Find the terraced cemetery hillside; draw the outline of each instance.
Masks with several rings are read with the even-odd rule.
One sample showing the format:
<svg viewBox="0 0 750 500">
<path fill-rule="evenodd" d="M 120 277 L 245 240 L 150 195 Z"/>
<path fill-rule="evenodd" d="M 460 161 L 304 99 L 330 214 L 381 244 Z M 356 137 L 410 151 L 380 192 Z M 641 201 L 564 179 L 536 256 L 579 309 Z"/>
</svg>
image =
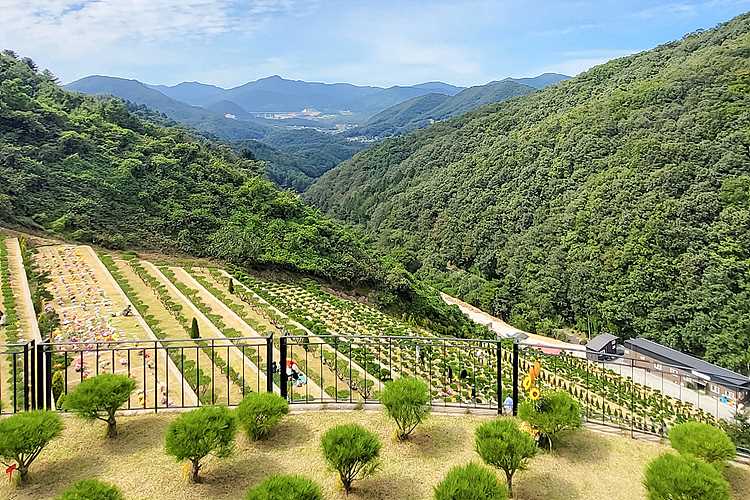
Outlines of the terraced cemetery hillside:
<svg viewBox="0 0 750 500">
<path fill-rule="evenodd" d="M 512 394 L 512 350 L 510 344 L 502 344 L 499 354 L 495 339 L 453 339 L 440 336 L 410 318 L 393 316 L 368 303 L 364 297 L 349 296 L 312 279 L 243 271 L 235 266 L 221 267 L 203 262 L 158 258 L 144 259 L 131 252 L 94 251 L 91 247 L 43 241 L 29 245 L 15 238 L 5 238 L 0 255 L 0 276 L 7 315 L 4 342 L 33 338 L 36 319 L 55 348 L 53 392 L 58 405 L 70 389 L 91 375 L 107 372 L 124 373 L 135 379 L 139 387 L 128 408 L 158 408 L 204 404 L 238 404 L 247 393 L 279 388 L 282 341 L 288 363 L 295 363 L 303 379 L 288 381 L 289 400 L 313 402 L 375 402 L 386 381 L 405 376 L 417 376 L 428 382 L 434 404 L 464 407 L 498 408 L 498 362 L 501 364 L 502 395 Z M 664 425 L 691 419 L 715 422 L 715 415 L 637 383 L 575 353 L 548 353 L 527 347 L 520 352 L 520 378 L 525 376 L 537 360 L 541 364 L 540 387 L 565 389 L 584 405 L 589 419 L 655 433 Z M 6 277 L 13 272 L 36 287 L 38 319 L 17 312 L 35 308 L 19 287 L 6 285 L 23 281 Z M 12 374 L 12 356 L 4 355 L 1 366 L 4 374 Z M 3 387 L 3 402 L 6 408 L 14 401 L 11 393 Z M 12 266 L 15 247 L 21 264 Z M 272 380 L 266 380 L 272 362 Z"/>
</svg>

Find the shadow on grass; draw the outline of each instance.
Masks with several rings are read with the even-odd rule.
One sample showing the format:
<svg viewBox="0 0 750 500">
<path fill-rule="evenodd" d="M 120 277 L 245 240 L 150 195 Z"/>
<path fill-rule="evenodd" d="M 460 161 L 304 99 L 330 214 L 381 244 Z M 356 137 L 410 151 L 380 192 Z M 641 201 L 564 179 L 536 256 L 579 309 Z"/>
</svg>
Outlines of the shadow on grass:
<svg viewBox="0 0 750 500">
<path fill-rule="evenodd" d="M 414 484 L 415 481 L 412 479 L 376 472 L 372 477 L 354 482 L 354 489 L 348 498 L 365 498 L 369 499 L 376 498 L 390 498 L 404 500 L 421 498 L 419 490 Z"/>
<path fill-rule="evenodd" d="M 64 458 L 56 459 L 51 461 L 32 464 L 29 473 L 29 483 L 16 491 L 32 498 L 47 498 L 52 492 L 60 492 L 79 480 L 97 477 L 103 469 L 102 462 L 95 454 L 76 454 Z"/>
<path fill-rule="evenodd" d="M 147 449 L 164 448 L 164 439 L 169 423 L 173 420 L 170 418 L 119 418 L 117 424 L 118 435 L 115 439 L 105 437 L 106 423 L 101 423 L 101 433 L 97 444 L 107 453 L 113 455 L 127 455 Z"/>
<path fill-rule="evenodd" d="M 733 465 L 729 465 L 724 470 L 724 474 L 730 485 L 731 490 L 735 498 L 750 498 L 750 469 Z"/>
<path fill-rule="evenodd" d="M 575 484 L 568 480 L 552 474 L 548 472 L 524 472 L 515 476 L 513 482 L 514 495 L 518 498 L 536 498 L 548 500 L 563 500 L 579 498 L 579 492 Z"/>
<path fill-rule="evenodd" d="M 265 451 L 295 448 L 305 444 L 311 440 L 313 436 L 308 427 L 299 421 L 290 419 L 284 419 L 275 427 L 267 438 L 254 443 L 260 450 Z"/>
<path fill-rule="evenodd" d="M 430 457 L 443 457 L 450 456 L 454 451 L 462 446 L 468 440 L 473 440 L 473 436 L 468 433 L 465 428 L 458 426 L 443 426 L 436 424 L 426 424 L 417 428 L 407 441 L 399 445 L 407 446 L 411 445 L 412 449 L 418 454 Z"/>
<path fill-rule="evenodd" d="M 246 491 L 262 481 L 267 477 L 273 474 L 291 473 L 286 470 L 275 460 L 265 455 L 261 456 L 249 454 L 241 457 L 235 456 L 234 460 L 229 461 L 217 460 L 207 464 L 201 474 L 203 482 L 199 484 L 188 484 L 200 498 L 244 498 Z"/>
<path fill-rule="evenodd" d="M 597 463 L 607 458 L 611 452 L 612 444 L 609 440 L 583 432 L 578 431 L 564 434 L 558 439 L 552 452 L 553 455 L 567 460 L 572 463 Z"/>
</svg>

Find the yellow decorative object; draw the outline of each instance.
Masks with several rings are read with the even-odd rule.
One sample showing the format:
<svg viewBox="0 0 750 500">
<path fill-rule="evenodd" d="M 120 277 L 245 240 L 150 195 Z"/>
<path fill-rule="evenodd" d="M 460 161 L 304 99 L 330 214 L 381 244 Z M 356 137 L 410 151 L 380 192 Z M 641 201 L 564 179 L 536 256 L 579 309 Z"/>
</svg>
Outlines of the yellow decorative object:
<svg viewBox="0 0 750 500">
<path fill-rule="evenodd" d="M 524 390 L 529 391 L 531 388 L 533 383 L 531 378 L 530 375 L 528 375 L 524 377 L 523 382 L 523 386 Z"/>
<path fill-rule="evenodd" d="M 529 395 L 531 399 L 535 401 L 539 399 L 541 395 L 541 391 L 537 387 L 534 387 L 529 391 Z"/>
</svg>

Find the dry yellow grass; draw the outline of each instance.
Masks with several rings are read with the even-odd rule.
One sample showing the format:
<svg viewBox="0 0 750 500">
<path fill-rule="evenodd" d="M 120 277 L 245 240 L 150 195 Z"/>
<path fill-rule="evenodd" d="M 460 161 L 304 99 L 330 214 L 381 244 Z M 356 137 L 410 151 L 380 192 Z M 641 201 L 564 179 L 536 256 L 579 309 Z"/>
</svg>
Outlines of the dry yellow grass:
<svg viewBox="0 0 750 500">
<path fill-rule="evenodd" d="M 163 452 L 163 438 L 167 425 L 177 415 L 168 414 L 121 417 L 118 426 L 121 435 L 113 442 L 103 438 L 104 428 L 99 423 L 89 424 L 73 417 L 65 417 L 66 428 L 62 437 L 49 446 L 32 467 L 30 484 L 20 489 L 10 489 L 4 482 L 0 488 L 0 498 L 21 499 L 52 498 L 78 479 L 95 477 L 117 484 L 129 499 L 146 499 L 243 498 L 245 491 L 270 474 L 281 472 L 304 474 L 321 484 L 328 499 L 344 498 L 334 473 L 327 469 L 319 449 L 320 437 L 325 430 L 340 423 L 357 422 L 376 432 L 383 440 L 382 467 L 373 477 L 355 483 L 356 490 L 349 499 L 419 499 L 431 497 L 432 488 L 452 466 L 479 459 L 473 450 L 473 429 L 488 417 L 466 415 L 432 416 L 427 423 L 419 428 L 410 442 L 398 443 L 393 438 L 393 427 L 381 412 L 349 411 L 300 412 L 288 416 L 267 441 L 252 444 L 241 434 L 233 457 L 224 460 L 210 459 L 203 472 L 204 483 L 196 485 L 187 483 L 182 467 Z M 641 476 L 644 463 L 669 448 L 663 445 L 585 431 L 567 436 L 553 454 L 543 453 L 533 460 L 529 471 L 518 473 L 514 485 L 519 499 L 586 499 L 631 500 L 644 498 Z M 727 470 L 735 499 L 750 498 L 750 469 L 733 466 Z"/>
</svg>

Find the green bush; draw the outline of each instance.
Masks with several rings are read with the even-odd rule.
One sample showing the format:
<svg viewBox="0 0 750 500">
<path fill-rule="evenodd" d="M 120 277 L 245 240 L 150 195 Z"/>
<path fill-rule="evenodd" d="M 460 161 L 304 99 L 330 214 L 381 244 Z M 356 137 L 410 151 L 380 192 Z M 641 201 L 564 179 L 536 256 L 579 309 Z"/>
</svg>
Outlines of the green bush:
<svg viewBox="0 0 750 500">
<path fill-rule="evenodd" d="M 10 465 L 15 464 L 19 473 L 21 484 L 27 480 L 29 467 L 49 442 L 61 433 L 63 425 L 59 415 L 51 411 L 39 410 L 19 413 L 4 419 L 0 419 L 0 456 L 5 464 Z"/>
<path fill-rule="evenodd" d="M 508 496 L 507 489 L 498 479 L 492 470 L 474 463 L 470 463 L 464 466 L 457 466 L 452 468 L 441 482 L 434 488 L 434 500 L 506 500 Z"/>
<path fill-rule="evenodd" d="M 518 413 L 519 417 L 541 433 L 542 440 L 547 440 L 550 451 L 553 446 L 553 441 L 562 431 L 580 428 L 582 424 L 580 406 L 566 391 L 556 391 L 543 394 L 538 401 L 524 400 L 519 406 Z"/>
<path fill-rule="evenodd" d="M 264 393 L 252 393 L 245 397 L 237 408 L 237 416 L 240 424 L 251 439 L 256 440 L 262 439 L 268 436 L 271 430 L 289 411 L 289 406 L 287 401 L 280 396 L 273 393 L 262 392 Z"/>
<path fill-rule="evenodd" d="M 682 454 L 690 454 L 702 459 L 711 464 L 716 465 L 722 464 L 736 456 L 736 448 L 730 439 L 724 431 L 708 424 L 697 422 L 686 422 L 675 426 L 670 430 L 669 435 L 670 442 L 673 448 Z"/>
<path fill-rule="evenodd" d="M 728 483 L 716 468 L 697 458 L 689 455 L 681 455 L 666 453 L 656 458 L 649 463 L 645 471 L 644 484 L 646 488 L 648 500 L 728 500 L 730 496 Z"/>
<path fill-rule="evenodd" d="M 61 397 L 64 396 L 64 380 L 63 371 L 58 370 L 53 373 L 51 384 L 53 402 L 56 406 L 57 409 L 62 409 L 62 402 Z"/>
<path fill-rule="evenodd" d="M 117 436 L 115 413 L 129 398 L 136 385 L 135 381 L 123 375 L 109 374 L 103 374 L 82 381 L 75 389 L 66 395 L 63 404 L 64 409 L 72 412 L 84 418 L 92 420 L 97 419 L 107 423 L 107 437 L 112 438 Z"/>
<path fill-rule="evenodd" d="M 253 488 L 249 490 L 246 496 L 246 500 L 321 500 L 324 498 L 319 486 L 314 482 L 304 477 L 295 475 L 273 475 L 268 478 Z"/>
<path fill-rule="evenodd" d="M 224 406 L 205 406 L 189 412 L 182 414 L 170 424 L 167 430 L 165 442 L 166 452 L 178 461 L 189 460 L 191 464 L 191 480 L 196 483 L 201 481 L 199 474 L 201 467 L 201 460 L 210 454 L 223 458 L 229 456 L 233 450 L 234 441 L 237 428 L 237 424 L 233 414 Z"/>
<path fill-rule="evenodd" d="M 199 326 L 196 318 L 194 317 L 193 316 L 190 329 L 190 333 L 189 335 L 191 339 L 198 339 L 200 336 Z"/>
<path fill-rule="evenodd" d="M 430 396 L 428 386 L 422 381 L 412 377 L 403 377 L 386 383 L 385 387 L 380 396 L 380 402 L 385 407 L 387 415 L 395 421 L 397 426 L 397 436 L 399 440 L 406 440 L 414 429 L 426 418 L 430 410 Z"/>
<path fill-rule="evenodd" d="M 379 464 L 378 458 L 380 453 L 381 445 L 377 436 L 361 426 L 356 424 L 344 424 L 329 429 L 323 436 L 321 442 L 324 456 L 330 467 L 338 472 L 342 484 L 347 494 L 351 491 L 353 480 L 366 477 L 374 472 Z"/>
<path fill-rule="evenodd" d="M 509 495 L 513 497 L 512 480 L 516 471 L 526 469 L 530 458 L 534 457 L 537 451 L 537 446 L 534 439 L 527 433 L 521 430 L 515 420 L 500 418 L 480 425 L 475 431 L 475 449 L 485 463 L 504 471 L 506 476 Z"/>
<path fill-rule="evenodd" d="M 124 496 L 116 486 L 94 479 L 90 479 L 80 481 L 76 483 L 61 494 L 57 500 L 124 500 Z"/>
</svg>

